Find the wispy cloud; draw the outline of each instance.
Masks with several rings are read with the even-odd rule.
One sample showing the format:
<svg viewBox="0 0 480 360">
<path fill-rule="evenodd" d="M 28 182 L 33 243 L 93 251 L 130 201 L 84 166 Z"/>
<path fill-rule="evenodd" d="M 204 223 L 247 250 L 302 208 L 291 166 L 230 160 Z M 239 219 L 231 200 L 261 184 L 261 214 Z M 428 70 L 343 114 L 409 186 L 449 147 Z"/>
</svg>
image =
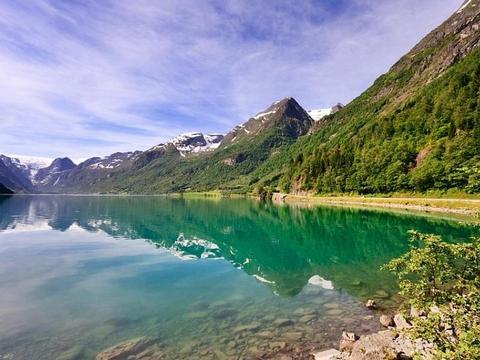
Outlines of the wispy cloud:
<svg viewBox="0 0 480 360">
<path fill-rule="evenodd" d="M 0 2 L 0 152 L 44 156 L 66 155 L 77 158 L 120 151 L 146 148 L 184 131 L 225 131 L 277 99 L 286 96 L 294 96 L 307 108 L 328 106 L 339 101 L 348 102 L 368 86 L 424 35 L 462 4 L 462 0 L 439 1 L 435 0 L 305 0 L 301 1 L 251 0 L 151 0 L 71 1 L 26 0 Z"/>
</svg>

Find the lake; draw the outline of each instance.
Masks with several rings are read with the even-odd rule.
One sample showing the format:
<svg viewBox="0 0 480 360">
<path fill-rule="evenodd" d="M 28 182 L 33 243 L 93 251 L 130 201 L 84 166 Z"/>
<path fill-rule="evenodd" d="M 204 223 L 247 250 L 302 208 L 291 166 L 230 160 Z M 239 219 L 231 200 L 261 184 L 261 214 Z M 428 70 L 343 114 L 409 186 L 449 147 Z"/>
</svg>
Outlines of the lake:
<svg viewBox="0 0 480 360">
<path fill-rule="evenodd" d="M 249 199 L 192 199 L 157 197 L 59 196 L 0 196 L 0 359 L 93 359 L 102 350 L 123 341 L 148 336 L 161 359 L 245 359 L 278 354 L 291 346 L 301 349 L 323 349 L 337 346 L 343 329 L 366 333 L 379 330 L 378 314 L 365 308 L 365 299 L 374 298 L 385 308 L 396 305 L 396 287 L 391 275 L 379 270 L 380 266 L 408 250 L 408 229 L 442 235 L 446 241 L 468 240 L 477 230 L 455 221 L 413 215 L 333 207 L 300 207 L 262 204 Z"/>
</svg>

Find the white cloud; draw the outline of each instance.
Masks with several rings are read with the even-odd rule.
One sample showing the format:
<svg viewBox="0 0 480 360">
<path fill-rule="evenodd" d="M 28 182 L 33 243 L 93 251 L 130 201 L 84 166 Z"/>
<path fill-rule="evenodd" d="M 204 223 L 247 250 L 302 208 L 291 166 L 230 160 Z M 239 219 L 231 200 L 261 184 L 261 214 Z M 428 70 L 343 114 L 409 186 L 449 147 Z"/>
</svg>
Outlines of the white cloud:
<svg viewBox="0 0 480 360">
<path fill-rule="evenodd" d="M 0 137 L 0 152 L 53 157 L 66 155 L 77 158 L 145 148 L 185 131 L 225 131 L 257 112 L 276 99 L 293 95 L 307 108 L 330 106 L 338 101 L 347 102 L 362 91 L 424 35 L 459 7 L 462 1 L 414 0 L 351 0 L 338 10 L 324 2 L 309 0 L 295 2 L 259 1 L 139 0 L 134 2 L 127 0 L 73 3 L 50 2 L 46 0 L 32 0 L 23 4 L 8 2 L 0 4 Z"/>
</svg>

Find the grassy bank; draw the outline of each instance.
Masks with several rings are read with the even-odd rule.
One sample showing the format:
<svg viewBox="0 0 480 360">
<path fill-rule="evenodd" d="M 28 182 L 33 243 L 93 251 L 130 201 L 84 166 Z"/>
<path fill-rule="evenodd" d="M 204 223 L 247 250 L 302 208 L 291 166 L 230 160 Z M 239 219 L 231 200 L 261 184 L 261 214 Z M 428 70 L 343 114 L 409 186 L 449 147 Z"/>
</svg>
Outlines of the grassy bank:
<svg viewBox="0 0 480 360">
<path fill-rule="evenodd" d="M 343 195 L 339 196 L 312 196 L 286 195 L 285 201 L 289 203 L 305 203 L 320 204 L 369 207 L 398 209 L 407 210 L 456 214 L 474 217 L 480 214 L 480 198 L 465 198 L 430 197 L 423 195 L 412 196 L 407 194 L 401 194 L 389 197 L 377 197 L 347 196 Z"/>
</svg>

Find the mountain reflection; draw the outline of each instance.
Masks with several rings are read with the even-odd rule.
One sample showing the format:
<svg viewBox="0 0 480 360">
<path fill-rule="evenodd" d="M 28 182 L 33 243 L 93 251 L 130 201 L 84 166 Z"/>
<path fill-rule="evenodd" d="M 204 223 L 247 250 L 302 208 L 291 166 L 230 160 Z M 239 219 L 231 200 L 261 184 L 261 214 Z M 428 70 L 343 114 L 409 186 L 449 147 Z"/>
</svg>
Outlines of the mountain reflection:
<svg viewBox="0 0 480 360">
<path fill-rule="evenodd" d="M 131 239 L 144 239 L 182 259 L 202 259 L 223 258 L 250 275 L 254 276 L 281 296 L 294 296 L 302 290 L 313 276 L 321 285 L 323 280 L 337 289 L 343 289 L 355 296 L 363 299 L 378 290 L 395 291 L 390 275 L 379 270 L 380 266 L 392 258 L 407 251 L 407 230 L 414 229 L 424 232 L 441 234 L 446 240 L 466 239 L 473 235 L 475 230 L 457 223 L 443 220 L 362 210 L 321 207 L 308 209 L 285 206 L 264 205 L 244 199 L 215 200 L 150 197 L 41 196 L 15 196 L 0 199 L 0 230 L 13 229 L 20 224 L 48 224 L 53 230 L 66 231 L 74 224 L 90 232 L 103 231 L 113 237 Z"/>
</svg>

